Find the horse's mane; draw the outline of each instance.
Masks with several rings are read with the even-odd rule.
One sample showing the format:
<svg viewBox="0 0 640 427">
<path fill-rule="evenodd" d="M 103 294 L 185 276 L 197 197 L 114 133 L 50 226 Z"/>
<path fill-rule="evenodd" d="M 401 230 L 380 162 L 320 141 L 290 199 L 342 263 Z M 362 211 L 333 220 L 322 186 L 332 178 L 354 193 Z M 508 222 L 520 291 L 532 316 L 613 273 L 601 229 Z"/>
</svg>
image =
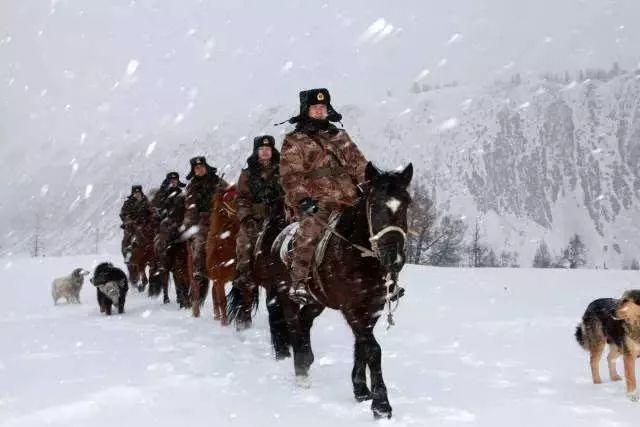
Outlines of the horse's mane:
<svg viewBox="0 0 640 427">
<path fill-rule="evenodd" d="M 362 221 L 361 216 L 366 222 L 366 218 L 363 214 L 365 210 L 366 200 L 366 196 L 363 195 L 358 197 L 354 203 L 343 210 L 340 219 L 336 225 L 336 231 L 348 238 L 352 237 L 358 230 L 358 221 Z"/>
</svg>

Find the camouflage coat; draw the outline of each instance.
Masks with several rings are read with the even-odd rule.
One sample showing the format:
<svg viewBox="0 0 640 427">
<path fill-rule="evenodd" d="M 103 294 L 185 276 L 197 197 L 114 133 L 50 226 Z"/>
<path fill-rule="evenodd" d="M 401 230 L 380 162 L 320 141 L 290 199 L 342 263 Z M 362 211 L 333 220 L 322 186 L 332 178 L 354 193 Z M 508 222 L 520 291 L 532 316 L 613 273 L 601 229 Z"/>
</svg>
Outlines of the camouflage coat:
<svg viewBox="0 0 640 427">
<path fill-rule="evenodd" d="M 238 181 L 236 202 L 239 221 L 243 223 L 246 218 L 251 217 L 257 220 L 262 220 L 268 216 L 271 204 L 283 196 L 283 191 L 279 181 L 279 175 L 278 164 L 274 164 L 268 167 L 262 167 L 256 164 L 252 164 L 247 168 L 242 170 Z"/>
<path fill-rule="evenodd" d="M 287 205 L 297 209 L 299 203 L 303 198 L 310 197 L 329 209 L 343 208 L 345 204 L 352 204 L 357 197 L 357 185 L 363 182 L 367 161 L 363 155 L 344 130 L 340 130 L 330 125 L 327 129 L 310 132 L 302 130 L 297 130 L 286 135 L 281 151 L 280 172 L 282 186 L 285 192 Z"/>
</svg>

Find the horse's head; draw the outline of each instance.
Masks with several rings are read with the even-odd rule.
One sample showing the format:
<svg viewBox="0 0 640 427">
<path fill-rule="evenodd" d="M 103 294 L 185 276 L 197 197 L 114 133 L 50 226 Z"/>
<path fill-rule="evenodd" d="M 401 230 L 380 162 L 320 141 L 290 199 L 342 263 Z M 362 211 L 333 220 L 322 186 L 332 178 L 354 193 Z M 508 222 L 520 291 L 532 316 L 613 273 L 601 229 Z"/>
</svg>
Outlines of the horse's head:
<svg viewBox="0 0 640 427">
<path fill-rule="evenodd" d="M 411 181 L 413 173 L 413 167 L 410 163 L 405 169 L 399 172 L 383 172 L 369 162 L 366 168 L 365 177 L 369 184 L 366 194 L 366 209 L 372 249 L 384 267 L 390 272 L 398 273 L 404 265 L 405 259 L 405 247 L 407 227 L 407 212 L 411 199 L 407 189 Z"/>
</svg>

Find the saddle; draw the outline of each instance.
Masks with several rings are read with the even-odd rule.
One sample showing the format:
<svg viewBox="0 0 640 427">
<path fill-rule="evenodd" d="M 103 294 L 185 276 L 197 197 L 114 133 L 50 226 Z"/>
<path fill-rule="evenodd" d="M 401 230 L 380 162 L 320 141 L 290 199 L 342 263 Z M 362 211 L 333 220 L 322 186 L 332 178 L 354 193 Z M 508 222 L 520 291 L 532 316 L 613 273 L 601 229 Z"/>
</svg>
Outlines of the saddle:
<svg viewBox="0 0 640 427">
<path fill-rule="evenodd" d="M 275 239 L 271 249 L 272 254 L 278 255 L 283 263 L 290 269 L 292 261 L 293 243 L 296 237 L 296 234 L 299 227 L 299 222 L 293 222 L 286 227 Z M 329 227 L 324 229 L 321 234 L 317 245 L 314 252 L 313 263 L 313 268 L 316 269 L 321 265 L 325 255 L 326 249 L 330 240 L 334 236 L 331 230 L 335 228 L 341 217 L 342 213 L 338 211 L 333 211 L 330 215 L 327 223 Z"/>
</svg>

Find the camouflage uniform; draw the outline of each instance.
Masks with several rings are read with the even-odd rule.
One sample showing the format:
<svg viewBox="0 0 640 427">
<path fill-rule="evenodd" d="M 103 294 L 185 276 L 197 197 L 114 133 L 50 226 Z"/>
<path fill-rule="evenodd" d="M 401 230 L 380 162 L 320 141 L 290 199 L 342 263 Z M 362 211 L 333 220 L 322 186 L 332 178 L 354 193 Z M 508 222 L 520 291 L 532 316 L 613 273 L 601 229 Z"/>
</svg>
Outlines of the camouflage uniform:
<svg viewBox="0 0 640 427">
<path fill-rule="evenodd" d="M 133 236 L 135 226 L 144 224 L 152 219 L 152 211 L 147 197 L 143 194 L 141 200 L 137 200 L 133 194 L 136 190 L 142 192 L 141 186 L 133 186 L 131 193 L 127 198 L 123 204 L 120 211 L 120 216 L 122 223 L 121 227 L 124 231 L 121 249 L 125 262 L 128 262 L 128 256 L 131 252 L 131 240 Z"/>
<path fill-rule="evenodd" d="M 358 195 L 357 185 L 363 183 L 367 161 L 346 132 L 335 127 L 327 121 L 306 119 L 308 106 L 313 104 L 326 103 L 330 114 L 329 119 L 340 117 L 330 105 L 328 92 L 324 89 L 301 92 L 301 115 L 293 119 L 298 125 L 294 131 L 286 135 L 283 143 L 280 167 L 281 182 L 285 192 L 287 205 L 298 210 L 301 200 L 309 198 L 317 203 L 317 212 L 312 215 L 300 215 L 300 226 L 294 242 L 291 278 L 295 283 L 305 281 L 309 276 L 310 268 L 316 245 L 323 228 L 333 210 L 339 210 L 354 203 Z"/>
<path fill-rule="evenodd" d="M 183 224 L 184 228 L 184 232 L 189 234 L 192 254 L 193 276 L 202 288 L 208 286 L 208 279 L 206 273 L 206 244 L 213 199 L 215 193 L 220 185 L 226 187 L 226 183 L 216 174 L 216 169 L 206 164 L 204 157 L 191 158 L 191 172 L 187 177 L 190 181 L 186 188 L 186 198 L 185 202 L 186 210 Z M 204 164 L 208 170 L 207 174 L 201 177 L 196 176 L 193 171 L 196 164 Z"/>
<path fill-rule="evenodd" d="M 272 203 L 283 196 L 283 191 L 279 181 L 279 154 L 275 147 L 275 140 L 270 136 L 266 135 L 254 138 L 254 151 L 247 161 L 248 167 L 242 170 L 237 186 L 237 209 L 240 226 L 236 242 L 236 266 L 239 277 L 248 275 L 251 268 L 251 263 L 254 250 L 254 246 L 265 219 L 269 218 L 269 211 Z M 268 166 L 261 166 L 257 156 L 258 151 L 261 146 L 271 147 L 272 157 Z"/>
</svg>

